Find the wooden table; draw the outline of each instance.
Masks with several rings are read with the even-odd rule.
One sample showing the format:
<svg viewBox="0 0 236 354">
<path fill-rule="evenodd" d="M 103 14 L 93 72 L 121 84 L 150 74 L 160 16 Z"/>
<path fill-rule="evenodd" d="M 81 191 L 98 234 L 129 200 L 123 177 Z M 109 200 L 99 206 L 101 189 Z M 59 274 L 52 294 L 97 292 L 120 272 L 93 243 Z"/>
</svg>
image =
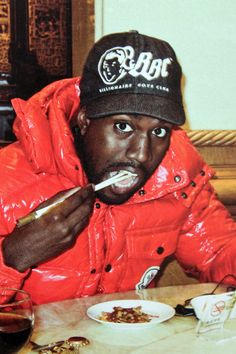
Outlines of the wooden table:
<svg viewBox="0 0 236 354">
<path fill-rule="evenodd" d="M 207 283 L 209 284 L 195 284 L 179 286 L 165 287 L 144 290 L 139 293 L 132 291 L 124 293 L 118 293 L 106 295 L 99 295 L 91 297 L 76 299 L 36 306 L 35 311 L 36 320 L 32 340 L 38 343 L 43 344 L 58 340 L 65 339 L 72 336 L 84 336 L 90 340 L 90 344 L 79 351 L 83 354 L 105 354 L 109 353 L 114 354 L 153 354 L 151 353 L 165 354 L 169 353 L 174 354 L 222 354 L 222 352 L 229 354 L 236 352 L 236 339 L 232 339 L 223 341 L 207 340 L 196 334 L 197 319 L 193 316 L 189 317 L 185 317 L 175 316 L 167 321 L 145 329 L 122 330 L 111 328 L 108 326 L 89 319 L 86 314 L 87 308 L 94 304 L 101 302 L 119 299 L 137 299 L 157 301 L 165 303 L 174 307 L 179 303 L 183 303 L 185 299 L 209 292 L 215 287 L 215 284 Z M 227 326 L 236 333 L 236 319 L 228 321 Z M 35 353 L 30 349 L 30 345 L 20 352 L 22 354 Z M 218 292 L 224 292 L 225 288 L 221 287 Z"/>
</svg>

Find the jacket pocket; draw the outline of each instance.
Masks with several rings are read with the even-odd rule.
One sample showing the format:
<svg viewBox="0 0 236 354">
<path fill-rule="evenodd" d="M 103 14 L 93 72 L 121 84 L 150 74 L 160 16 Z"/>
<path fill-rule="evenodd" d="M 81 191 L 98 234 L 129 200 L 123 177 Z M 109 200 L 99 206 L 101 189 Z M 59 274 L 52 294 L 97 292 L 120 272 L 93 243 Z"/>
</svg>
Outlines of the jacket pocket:
<svg viewBox="0 0 236 354">
<path fill-rule="evenodd" d="M 169 230 L 166 228 L 153 228 L 149 229 L 145 229 L 141 230 L 130 231 L 126 233 L 127 251 L 129 259 L 149 259 L 155 261 L 156 259 L 156 264 L 160 264 L 160 261 L 164 258 L 175 252 L 178 239 L 179 230 L 177 228 Z"/>
</svg>

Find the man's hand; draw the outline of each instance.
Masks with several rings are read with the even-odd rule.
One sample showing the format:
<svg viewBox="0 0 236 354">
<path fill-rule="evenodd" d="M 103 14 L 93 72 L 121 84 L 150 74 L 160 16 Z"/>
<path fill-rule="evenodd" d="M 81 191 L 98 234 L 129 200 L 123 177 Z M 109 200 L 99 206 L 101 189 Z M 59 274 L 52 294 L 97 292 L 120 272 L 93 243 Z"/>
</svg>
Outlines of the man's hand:
<svg viewBox="0 0 236 354">
<path fill-rule="evenodd" d="M 27 269 L 49 260 L 59 255 L 73 246 L 78 236 L 88 223 L 93 210 L 93 206 L 95 195 L 92 185 L 81 189 L 61 203 L 54 207 L 44 215 L 39 218 L 20 228 L 15 228 L 12 233 L 5 238 L 2 245 L 5 264 L 23 273 Z M 55 196 L 46 202 L 40 205 L 38 209 L 53 202 Z"/>
</svg>

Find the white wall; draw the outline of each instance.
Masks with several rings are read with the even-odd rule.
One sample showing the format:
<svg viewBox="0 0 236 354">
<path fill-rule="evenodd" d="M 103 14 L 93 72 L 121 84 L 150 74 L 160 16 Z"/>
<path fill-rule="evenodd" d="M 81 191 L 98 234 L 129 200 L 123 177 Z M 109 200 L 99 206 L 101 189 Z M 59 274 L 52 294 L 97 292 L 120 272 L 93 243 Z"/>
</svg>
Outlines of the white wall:
<svg viewBox="0 0 236 354">
<path fill-rule="evenodd" d="M 105 34 L 133 29 L 138 30 L 142 33 L 163 39 L 169 42 L 175 50 L 184 74 L 183 89 L 187 118 L 186 127 L 193 129 L 236 129 L 236 21 L 236 0 L 95 0 L 95 34 L 97 39 Z"/>
</svg>

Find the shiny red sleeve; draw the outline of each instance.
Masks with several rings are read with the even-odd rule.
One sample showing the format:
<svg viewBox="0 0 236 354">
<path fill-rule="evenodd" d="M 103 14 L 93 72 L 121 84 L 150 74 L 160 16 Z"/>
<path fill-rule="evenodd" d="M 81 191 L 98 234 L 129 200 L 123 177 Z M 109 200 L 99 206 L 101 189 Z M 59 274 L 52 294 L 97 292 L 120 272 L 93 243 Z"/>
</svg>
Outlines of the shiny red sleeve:
<svg viewBox="0 0 236 354">
<path fill-rule="evenodd" d="M 232 274 L 236 275 L 236 224 L 223 204 L 219 201 L 213 188 L 208 182 L 203 188 L 191 206 L 188 218 L 182 228 L 176 252 L 176 257 L 186 272 L 198 277 L 201 282 L 218 282 L 222 280 L 225 275 Z M 231 277 L 227 277 L 226 282 L 232 284 L 236 284 L 236 281 Z"/>
</svg>

